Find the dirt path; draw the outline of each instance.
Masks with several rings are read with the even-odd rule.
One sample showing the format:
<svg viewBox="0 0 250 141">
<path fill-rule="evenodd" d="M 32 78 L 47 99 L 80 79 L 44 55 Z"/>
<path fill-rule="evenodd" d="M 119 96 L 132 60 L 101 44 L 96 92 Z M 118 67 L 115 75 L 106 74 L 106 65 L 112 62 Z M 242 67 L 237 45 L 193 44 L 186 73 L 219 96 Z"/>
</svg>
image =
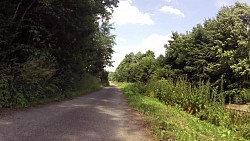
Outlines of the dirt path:
<svg viewBox="0 0 250 141">
<path fill-rule="evenodd" d="M 0 141 L 146 141 L 150 140 L 146 135 L 141 121 L 135 120 L 135 116 L 128 106 L 121 91 L 116 86 L 111 86 L 97 92 L 71 100 L 27 109 L 15 111 L 0 115 Z"/>
</svg>

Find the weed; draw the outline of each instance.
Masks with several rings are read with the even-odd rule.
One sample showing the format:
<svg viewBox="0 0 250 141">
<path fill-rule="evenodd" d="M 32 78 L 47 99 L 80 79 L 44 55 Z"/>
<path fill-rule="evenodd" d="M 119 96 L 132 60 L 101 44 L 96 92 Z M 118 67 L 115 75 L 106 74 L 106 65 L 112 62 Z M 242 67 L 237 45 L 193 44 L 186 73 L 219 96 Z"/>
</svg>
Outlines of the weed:
<svg viewBox="0 0 250 141">
<path fill-rule="evenodd" d="M 180 141 L 209 140 L 219 140 L 224 141 L 242 140 L 247 139 L 248 134 L 247 125 L 241 127 L 241 129 L 245 131 L 244 133 L 240 134 L 229 129 L 224 126 L 219 126 L 209 123 L 205 121 L 202 121 L 198 118 L 183 111 L 177 106 L 173 106 L 167 105 L 161 102 L 157 97 L 157 94 L 152 94 L 156 96 L 156 97 L 149 97 L 144 94 L 140 94 L 138 90 L 134 87 L 139 85 L 138 84 L 116 83 L 121 87 L 127 97 L 129 102 L 131 106 L 146 116 L 147 122 L 150 126 L 153 132 L 158 138 L 160 140 L 176 140 Z M 207 117 L 220 125 L 226 125 L 224 117 L 227 117 L 228 122 L 230 122 L 229 117 L 231 115 L 222 114 L 217 117 L 211 108 L 207 108 L 211 110 L 206 112 L 211 114 Z M 159 84 L 162 87 L 155 87 L 159 85 L 156 82 L 154 85 L 153 83 L 149 85 L 151 90 L 153 88 L 158 94 L 164 93 L 164 91 L 166 84 Z M 148 93 L 148 87 L 144 87 Z M 224 112 L 224 109 L 218 109 L 222 112 Z M 164 83 L 168 83 L 170 82 L 164 81 Z M 216 107 L 214 104 L 214 110 Z M 216 110 L 218 113 L 220 112 Z"/>
</svg>

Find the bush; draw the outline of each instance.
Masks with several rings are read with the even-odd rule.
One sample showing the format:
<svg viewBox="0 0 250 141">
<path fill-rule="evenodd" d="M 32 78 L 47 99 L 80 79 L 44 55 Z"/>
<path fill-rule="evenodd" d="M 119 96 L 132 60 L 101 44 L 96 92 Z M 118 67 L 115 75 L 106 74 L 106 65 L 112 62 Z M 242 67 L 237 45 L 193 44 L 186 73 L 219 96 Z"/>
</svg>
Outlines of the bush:
<svg viewBox="0 0 250 141">
<path fill-rule="evenodd" d="M 244 138 L 249 140 L 250 138 L 250 124 L 249 126 L 250 120 L 250 113 L 246 112 L 232 111 L 228 112 L 230 113 L 230 120 L 227 126 L 227 128 L 231 129 L 232 131 L 236 131 L 239 135 L 244 137 Z"/>
<path fill-rule="evenodd" d="M 104 70 L 99 73 L 99 74 L 102 85 L 107 86 L 109 86 L 109 72 L 108 72 Z"/>
<path fill-rule="evenodd" d="M 68 98 L 71 98 L 75 96 L 78 96 L 100 89 L 100 81 L 95 77 L 89 74 L 85 74 L 82 78 L 75 76 L 72 75 L 72 77 L 67 83 L 64 89 L 59 89 L 61 88 L 57 86 L 62 83 L 61 82 L 59 78 L 51 79 L 50 82 L 46 83 L 34 82 L 33 83 L 26 78 L 24 77 L 18 77 L 15 79 L 12 77 L 6 75 L 0 74 L 0 108 L 22 107 L 26 107 L 42 103 L 44 103 L 53 101 L 57 101 Z"/>
<path fill-rule="evenodd" d="M 213 103 L 215 104 L 211 105 L 202 111 L 197 115 L 201 120 L 205 120 L 215 125 L 220 126 L 227 126 L 230 122 L 229 123 L 230 119 L 230 115 L 228 111 L 227 112 L 223 105 L 217 103 Z"/>
<path fill-rule="evenodd" d="M 248 89 L 243 89 L 245 90 L 241 91 L 241 102 L 245 104 L 250 102 L 250 90 Z"/>
<path fill-rule="evenodd" d="M 172 79 L 167 79 L 169 80 L 164 80 L 152 81 L 146 85 L 146 91 L 148 96 L 157 98 L 162 102 L 168 105 L 177 106 L 175 105 L 181 106 L 184 110 L 189 112 L 190 113 L 195 114 L 199 112 L 200 110 L 204 109 L 207 104 L 209 103 L 210 99 L 210 94 L 211 90 L 210 83 L 203 84 L 201 81 L 198 86 L 192 86 L 192 84 L 188 82 L 183 79 L 178 79 L 176 82 Z"/>
</svg>

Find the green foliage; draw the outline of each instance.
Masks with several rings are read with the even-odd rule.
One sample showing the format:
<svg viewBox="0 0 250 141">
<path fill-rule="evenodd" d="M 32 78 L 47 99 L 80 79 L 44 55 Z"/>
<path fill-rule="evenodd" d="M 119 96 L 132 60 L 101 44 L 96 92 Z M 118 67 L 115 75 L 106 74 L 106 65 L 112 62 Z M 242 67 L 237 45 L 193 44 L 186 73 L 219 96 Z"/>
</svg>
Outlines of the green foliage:
<svg viewBox="0 0 250 141">
<path fill-rule="evenodd" d="M 249 102 L 250 100 L 250 90 L 248 89 L 243 89 L 245 90 L 241 91 L 240 97 L 240 101 L 245 104 Z"/>
<path fill-rule="evenodd" d="M 176 79 L 180 77 L 183 77 L 193 84 L 192 87 L 200 87 L 200 81 L 206 82 L 210 82 L 213 89 L 218 90 L 213 93 L 223 93 L 225 97 L 225 102 L 242 103 L 248 103 L 250 100 L 247 96 L 245 90 L 250 88 L 249 74 L 250 54 L 249 46 L 250 32 L 250 8 L 247 4 L 236 2 L 234 6 L 223 7 L 214 19 L 206 19 L 203 24 L 199 24 L 193 28 L 191 32 L 187 32 L 187 34 L 180 34 L 176 32 L 172 33 L 172 39 L 165 45 L 166 51 L 165 57 L 161 54 L 156 60 L 152 52 L 147 52 L 146 54 L 136 53 L 138 54 L 131 53 L 127 55 L 118 67 L 115 73 L 115 80 L 121 82 L 138 82 L 147 83 L 150 79 L 157 80 L 162 80 L 170 78 Z M 183 88 L 188 92 L 189 88 Z"/>
<path fill-rule="evenodd" d="M 212 124 L 218 126 L 218 128 L 224 128 L 228 131 L 226 133 L 222 132 L 222 136 L 225 137 L 229 135 L 234 134 L 238 137 L 242 138 L 249 139 L 249 132 L 250 114 L 242 112 L 232 111 L 227 110 L 224 106 L 224 93 L 220 94 L 217 94 L 217 90 L 212 89 L 209 83 L 203 84 L 202 82 L 197 86 L 192 86 L 192 84 L 182 79 L 175 81 L 172 79 L 165 80 L 151 81 L 147 84 L 139 83 L 128 84 L 121 87 L 125 87 L 124 89 L 125 93 L 129 95 L 129 97 L 134 97 L 136 100 L 130 104 L 134 105 L 142 104 L 138 110 L 153 117 L 156 111 L 160 114 L 156 117 L 158 120 L 159 116 L 164 116 L 170 112 L 168 111 L 159 111 L 157 103 L 145 105 L 145 101 L 138 100 L 142 97 L 145 99 L 155 98 L 164 104 L 170 106 L 173 108 L 184 110 L 186 112 L 194 115 L 201 120 Z M 182 125 L 169 124 L 169 121 L 164 120 L 160 124 L 154 123 L 152 124 L 157 124 L 155 128 L 164 129 L 164 134 L 170 130 L 170 131 L 175 129 Z M 186 133 L 186 135 L 179 135 L 187 140 L 186 136 L 190 137 L 196 137 L 196 135 L 191 135 Z M 174 118 L 172 117 L 176 115 L 170 115 L 167 119 Z M 199 122 L 191 123 L 189 124 L 199 124 L 200 120 Z M 156 134 L 162 134 L 161 132 Z M 185 130 L 186 128 L 182 129 Z"/>
<path fill-rule="evenodd" d="M 213 103 L 215 104 L 211 105 L 202 111 L 200 112 L 198 116 L 201 118 L 199 119 L 205 120 L 215 125 L 220 126 L 228 126 L 226 125 L 230 124 L 230 115 L 226 110 L 221 104 Z"/>
<path fill-rule="evenodd" d="M 250 57 L 249 54 L 250 24 L 250 8 L 247 4 L 236 2 L 234 6 L 223 7 L 214 19 L 205 20 L 204 24 L 199 24 L 186 34 L 173 33 L 168 45 L 165 45 L 166 49 L 166 65 L 170 65 L 171 70 L 175 75 L 171 76 L 183 76 L 187 77 L 189 81 L 196 83 L 201 80 L 206 81 L 210 81 L 215 88 L 218 87 L 218 90 L 223 89 L 225 92 L 227 102 L 241 102 L 245 103 L 246 101 L 238 97 L 243 97 L 241 91 L 244 88 L 249 88 L 249 61 Z M 221 76 L 224 76 L 223 88 L 221 88 Z"/>
<path fill-rule="evenodd" d="M 114 77 L 115 73 L 113 72 L 109 72 L 108 75 L 108 80 L 110 81 L 114 81 L 116 79 L 114 78 L 115 76 Z"/>
<path fill-rule="evenodd" d="M 100 78 L 102 85 L 107 86 L 109 86 L 109 72 L 108 72 L 104 70 L 100 72 Z"/>
<path fill-rule="evenodd" d="M 73 89 L 68 92 L 71 97 L 81 96 L 82 95 L 87 94 L 91 92 L 96 91 L 101 89 L 100 84 L 100 80 L 96 77 L 93 76 L 89 74 L 86 74 L 84 78 L 80 80 L 75 83 Z"/>
<path fill-rule="evenodd" d="M 250 8 L 248 4 L 236 2 L 234 6 L 225 6 L 220 10 L 215 18 L 205 20 L 203 24 L 199 24 L 186 34 L 172 33 L 172 38 L 165 47 L 166 51 L 165 58 L 162 54 L 157 59 L 149 58 L 145 54 L 137 53 L 136 55 L 132 53 L 126 56 L 117 69 L 115 73 L 115 80 L 122 82 L 138 82 L 135 84 L 131 84 L 123 90 L 131 97 L 131 105 L 137 107 L 140 111 L 157 119 L 154 123 L 156 127 L 154 129 L 158 131 L 157 134 L 162 140 L 166 140 L 165 135 L 169 135 L 171 140 L 197 140 L 203 138 L 191 133 L 184 132 L 194 128 L 200 130 L 203 128 L 197 127 L 179 129 L 182 125 L 175 125 L 183 120 L 173 115 L 167 117 L 168 120 L 160 120 L 162 115 L 166 116 L 167 111 L 157 110 L 162 108 L 156 101 L 152 102 L 148 99 L 156 98 L 164 104 L 174 106 L 194 115 L 201 119 L 213 124 L 224 130 L 219 135 L 224 139 L 215 139 L 211 136 L 211 140 L 249 140 L 249 114 L 240 114 L 229 111 L 224 107 L 225 103 L 250 103 L 249 93 L 250 83 L 249 77 L 250 51 Z M 172 116 L 180 121 L 169 122 Z M 181 132 L 167 132 L 177 128 Z M 197 121 L 189 124 L 199 124 L 196 122 L 202 122 L 197 119 Z M 161 113 L 155 117 L 155 113 Z"/>
<path fill-rule="evenodd" d="M 153 81 L 147 84 L 146 86 L 148 95 L 157 98 L 162 102 L 167 104 L 168 105 L 173 105 L 173 106 L 177 105 L 184 109 L 186 111 L 193 114 L 196 114 L 207 106 L 211 100 L 211 92 L 212 90 L 210 86 L 210 83 L 204 84 L 201 81 L 198 86 L 193 86 L 188 82 L 183 79 L 178 79 L 180 80 L 174 81 L 173 79 L 169 79 L 167 80 Z"/>
<path fill-rule="evenodd" d="M 141 54 L 139 51 L 135 56 L 133 53 L 129 53 L 131 54 L 125 56 L 125 57 L 118 67 L 117 68 L 114 75 L 116 81 L 123 82 L 140 82 L 145 83 L 151 79 L 151 75 L 154 73 L 156 66 L 156 60 L 153 52 L 152 51 L 148 51 L 144 54 Z"/>
<path fill-rule="evenodd" d="M 23 107 L 44 101 L 72 97 L 68 92 L 73 89 L 75 84 L 86 77 L 86 74 L 90 74 L 101 79 L 103 83 L 107 83 L 107 75 L 104 71 L 105 66 L 111 65 L 111 54 L 113 53 L 114 37 L 110 32 L 112 26 L 109 22 L 114 7 L 117 6 L 118 0 L 77 0 L 73 1 L 61 0 L 30 0 L 8 1 L 5 0 L 0 2 L 2 7 L 0 11 L 0 77 L 0 107 Z"/>
<path fill-rule="evenodd" d="M 162 103 L 157 99 L 140 94 L 141 90 L 138 91 L 135 87 L 139 86 L 139 84 L 115 83 L 121 87 L 128 99 L 131 106 L 146 116 L 147 124 L 149 125 L 153 132 L 159 140 L 182 140 L 180 141 L 193 140 L 228 140 L 244 140 L 244 139 L 241 133 L 242 130 L 237 133 L 226 128 L 221 126 L 216 126 L 212 124 L 202 121 L 195 117 L 182 111 L 176 107 L 168 106 Z M 141 85 L 138 89 L 142 89 Z M 244 130 L 245 133 L 248 130 Z M 143 88 L 146 89 L 146 87 Z"/>
</svg>

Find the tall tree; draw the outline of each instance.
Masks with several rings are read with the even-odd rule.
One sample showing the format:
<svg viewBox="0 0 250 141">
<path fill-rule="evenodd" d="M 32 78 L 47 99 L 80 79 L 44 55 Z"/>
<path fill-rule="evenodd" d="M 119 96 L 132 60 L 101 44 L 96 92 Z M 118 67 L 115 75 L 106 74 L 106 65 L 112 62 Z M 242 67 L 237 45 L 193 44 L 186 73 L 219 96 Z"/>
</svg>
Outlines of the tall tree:
<svg viewBox="0 0 250 141">
<path fill-rule="evenodd" d="M 239 94 L 241 89 L 249 87 L 249 36 L 250 7 L 247 4 L 236 2 L 234 6 L 223 7 L 214 19 L 205 20 L 203 25 L 199 24 L 190 32 L 187 34 L 183 34 L 173 33 L 171 42 L 170 40 L 168 45 L 166 45 L 167 49 L 166 56 L 166 61 L 171 67 L 175 74 L 187 76 L 188 79 L 192 81 L 207 80 L 211 81 L 214 86 L 226 91 L 228 97 L 233 97 Z"/>
<path fill-rule="evenodd" d="M 110 32 L 112 26 L 109 22 L 114 7 L 117 6 L 118 0 L 77 0 L 73 1 L 63 0 L 4 0 L 0 2 L 3 7 L 0 11 L 0 76 L 0 91 L 5 94 L 0 95 L 0 104 L 7 106 L 16 105 L 22 105 L 34 101 L 39 98 L 56 97 L 67 97 L 67 90 L 71 89 L 76 81 L 87 73 L 91 73 L 97 76 L 103 76 L 104 68 L 107 65 L 111 65 L 111 54 L 113 53 L 114 37 Z"/>
</svg>

